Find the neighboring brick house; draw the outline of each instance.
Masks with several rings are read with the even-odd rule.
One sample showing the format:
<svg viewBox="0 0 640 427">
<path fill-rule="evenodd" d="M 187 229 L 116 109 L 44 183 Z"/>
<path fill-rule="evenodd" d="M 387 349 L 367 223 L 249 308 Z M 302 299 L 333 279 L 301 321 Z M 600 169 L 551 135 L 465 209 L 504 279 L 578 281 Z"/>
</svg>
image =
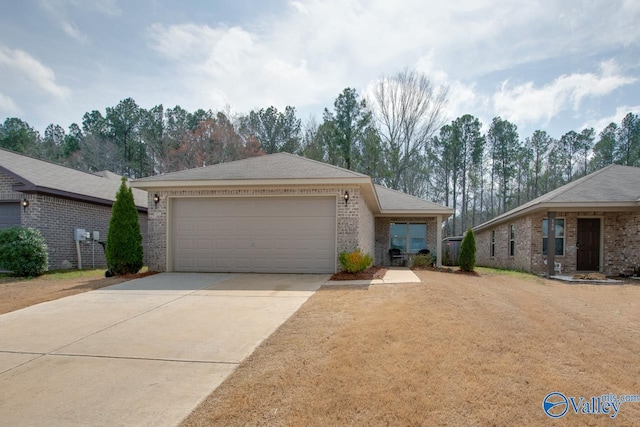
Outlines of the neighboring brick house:
<svg viewBox="0 0 640 427">
<path fill-rule="evenodd" d="M 113 202 L 121 182 L 121 177 L 106 171 L 96 174 L 90 174 L 5 150 L 0 149 L 0 229 L 17 225 L 36 228 L 41 232 L 49 248 L 49 268 L 53 270 L 67 268 L 78 268 L 78 255 L 74 237 L 77 228 L 91 232 L 98 231 L 100 241 L 106 241 Z M 95 241 L 89 240 L 80 243 L 80 251 L 83 268 L 106 266 L 103 248 Z M 144 245 L 146 243 L 147 219 L 147 192 L 134 188 L 134 198 L 139 214 L 139 218 Z"/>
<path fill-rule="evenodd" d="M 596 271 L 609 275 L 627 274 L 640 266 L 640 168 L 617 165 L 611 165 L 559 188 L 474 228 L 477 238 L 477 265 L 514 269 L 537 273 L 554 273 L 548 270 L 558 261 L 562 267 L 562 274 Z M 555 246 L 553 260 L 545 265 L 549 245 Z M 556 237 L 550 241 L 547 237 L 550 231 Z M 555 232 L 548 228 L 555 223 Z M 552 217 L 552 224 L 547 220 Z"/>
<path fill-rule="evenodd" d="M 452 209 L 376 185 L 369 176 L 290 154 L 280 153 L 140 179 L 131 182 L 133 187 L 147 190 L 150 194 L 148 260 L 150 269 L 161 271 L 264 272 L 285 273 L 332 273 L 338 269 L 337 254 L 358 248 L 374 256 L 376 264 L 389 264 L 389 245 L 402 248 L 406 256 L 421 249 L 427 249 L 439 255 L 441 251 L 441 224 L 453 213 Z"/>
</svg>

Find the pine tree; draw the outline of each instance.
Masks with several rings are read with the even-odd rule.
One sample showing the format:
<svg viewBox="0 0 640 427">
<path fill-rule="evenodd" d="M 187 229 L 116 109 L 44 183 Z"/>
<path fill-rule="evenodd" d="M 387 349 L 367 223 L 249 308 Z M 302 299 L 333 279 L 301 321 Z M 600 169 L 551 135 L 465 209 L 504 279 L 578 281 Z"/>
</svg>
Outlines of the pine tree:
<svg viewBox="0 0 640 427">
<path fill-rule="evenodd" d="M 465 234 L 461 244 L 459 257 L 460 269 L 463 271 L 473 271 L 475 267 L 476 257 L 476 248 L 475 237 L 470 227 Z"/>
<path fill-rule="evenodd" d="M 135 204 L 132 189 L 127 186 L 125 177 L 122 177 L 122 183 L 116 196 L 116 199 L 112 209 L 112 216 L 110 220 L 106 246 L 106 256 L 110 269 L 115 275 L 130 274 L 137 273 L 143 265 L 143 255 L 142 238 L 139 225 L 138 214 Z"/>
</svg>

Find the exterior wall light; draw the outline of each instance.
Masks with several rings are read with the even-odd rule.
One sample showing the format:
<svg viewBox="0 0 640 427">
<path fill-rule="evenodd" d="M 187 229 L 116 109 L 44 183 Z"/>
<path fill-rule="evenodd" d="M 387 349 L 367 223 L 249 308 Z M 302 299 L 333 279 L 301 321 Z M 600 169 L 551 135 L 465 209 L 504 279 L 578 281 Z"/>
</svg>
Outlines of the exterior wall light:
<svg viewBox="0 0 640 427">
<path fill-rule="evenodd" d="M 23 211 L 26 212 L 27 207 L 31 204 L 30 203 L 29 201 L 25 196 L 22 201 L 21 203 L 23 207 Z"/>
<path fill-rule="evenodd" d="M 345 204 L 346 206 L 349 200 L 349 196 L 350 198 L 348 191 L 345 191 L 343 198 L 344 198 Z"/>
<path fill-rule="evenodd" d="M 158 196 L 157 192 L 155 195 L 154 193 L 153 199 L 155 206 L 156 208 L 160 200 L 159 194 Z"/>
</svg>

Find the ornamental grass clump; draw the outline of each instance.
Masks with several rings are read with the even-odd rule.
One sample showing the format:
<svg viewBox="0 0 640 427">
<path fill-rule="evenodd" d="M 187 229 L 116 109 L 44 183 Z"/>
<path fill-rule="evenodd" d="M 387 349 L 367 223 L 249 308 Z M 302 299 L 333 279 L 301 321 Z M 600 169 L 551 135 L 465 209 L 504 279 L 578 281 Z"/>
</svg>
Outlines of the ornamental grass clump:
<svg viewBox="0 0 640 427">
<path fill-rule="evenodd" d="M 350 273 L 357 273 L 366 270 L 373 262 L 373 258 L 368 254 L 362 254 L 359 248 L 352 252 L 341 252 L 339 255 L 339 260 L 343 271 Z"/>
</svg>

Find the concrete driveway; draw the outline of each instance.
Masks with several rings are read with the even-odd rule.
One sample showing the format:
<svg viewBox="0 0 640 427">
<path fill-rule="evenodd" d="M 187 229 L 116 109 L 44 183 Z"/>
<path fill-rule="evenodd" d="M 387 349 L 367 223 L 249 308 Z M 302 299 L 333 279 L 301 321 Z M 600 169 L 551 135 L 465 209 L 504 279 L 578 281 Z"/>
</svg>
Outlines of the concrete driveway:
<svg viewBox="0 0 640 427">
<path fill-rule="evenodd" d="M 171 426 L 180 422 L 248 356 L 254 349 L 286 320 L 328 279 L 328 275 L 258 275 L 164 273 L 37 305 L 0 316 L 0 426 L 99 425 Z"/>
</svg>

